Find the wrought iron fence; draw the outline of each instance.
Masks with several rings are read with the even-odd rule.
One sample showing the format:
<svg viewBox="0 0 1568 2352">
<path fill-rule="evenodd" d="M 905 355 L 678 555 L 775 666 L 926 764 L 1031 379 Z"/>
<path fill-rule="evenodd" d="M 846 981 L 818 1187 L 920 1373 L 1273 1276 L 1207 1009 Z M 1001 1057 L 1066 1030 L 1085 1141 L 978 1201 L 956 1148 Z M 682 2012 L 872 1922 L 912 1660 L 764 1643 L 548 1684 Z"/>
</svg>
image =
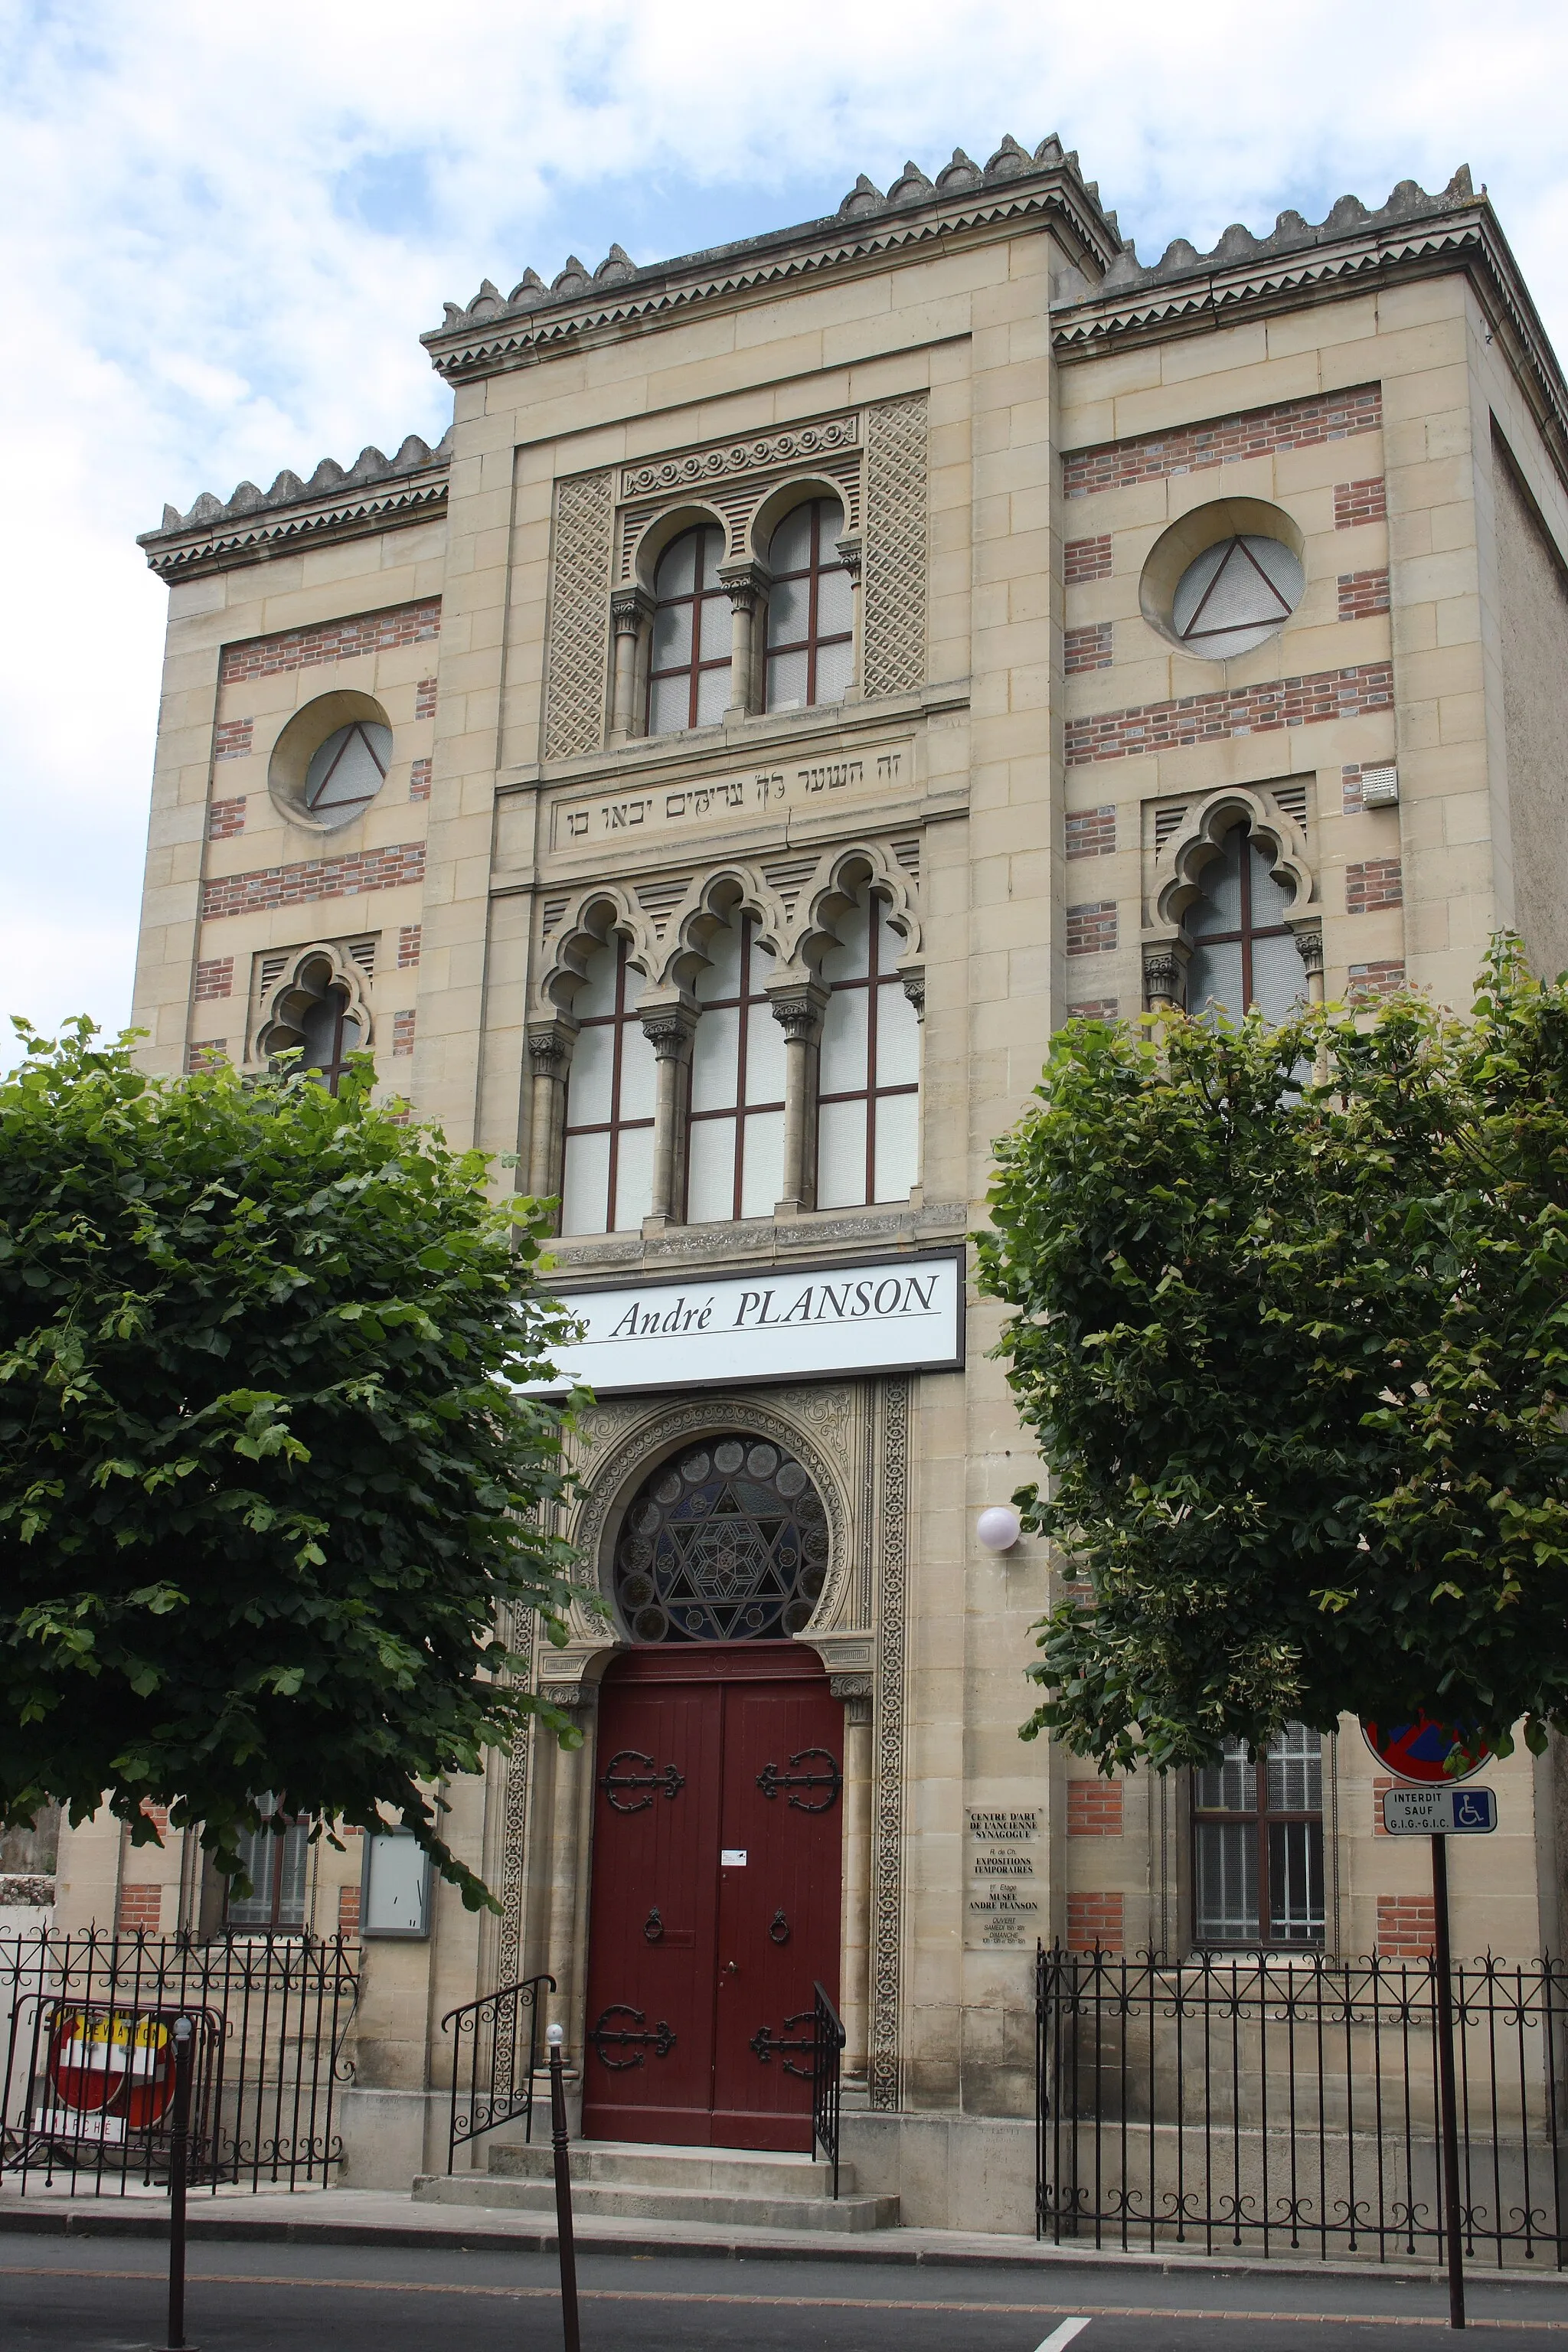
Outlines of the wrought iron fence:
<svg viewBox="0 0 1568 2352">
<path fill-rule="evenodd" d="M 500 1988 L 486 1997 L 454 2009 L 442 2019 L 442 2032 L 453 2034 L 448 2141 L 448 2172 L 454 2171 L 457 2150 L 481 2134 L 521 2117 L 525 2121 L 524 2142 L 531 2142 L 535 2074 L 539 2065 L 542 2022 L 541 1991 L 555 1991 L 555 1979 L 543 1974 Z"/>
<path fill-rule="evenodd" d="M 824 2156 L 832 2166 L 832 2196 L 836 2201 L 839 2196 L 841 2056 L 847 2036 L 835 2006 L 820 1982 L 814 1983 L 813 2110 L 813 2153 Z"/>
<path fill-rule="evenodd" d="M 343 2155 L 334 2111 L 340 2088 L 353 2076 L 344 2046 L 359 1993 L 353 1951 L 339 1937 L 230 1937 L 205 1944 L 131 1935 L 56 1934 L 47 1930 L 0 1939 L 0 2030 L 5 2034 L 0 2091 L 0 2181 L 25 2193 L 36 2182 L 102 2196 L 167 2181 L 173 2119 L 175 2019 L 188 2015 L 195 2026 L 188 2179 L 207 2188 L 325 2185 Z"/>
<path fill-rule="evenodd" d="M 1444 2260 L 1443 2204 L 1439 2188 L 1435 1973 L 1430 1962 L 1201 1953 L 1182 1961 L 1039 1949 L 1037 1961 L 1037 2235 L 1129 2250 L 1166 2245 Z M 1488 1958 L 1453 1969 L 1459 2097 L 1461 2237 L 1465 2258 L 1568 2267 L 1568 2183 L 1564 2177 L 1564 2093 L 1568 2081 L 1568 1964 L 1547 1958 L 1512 1965 Z"/>
</svg>

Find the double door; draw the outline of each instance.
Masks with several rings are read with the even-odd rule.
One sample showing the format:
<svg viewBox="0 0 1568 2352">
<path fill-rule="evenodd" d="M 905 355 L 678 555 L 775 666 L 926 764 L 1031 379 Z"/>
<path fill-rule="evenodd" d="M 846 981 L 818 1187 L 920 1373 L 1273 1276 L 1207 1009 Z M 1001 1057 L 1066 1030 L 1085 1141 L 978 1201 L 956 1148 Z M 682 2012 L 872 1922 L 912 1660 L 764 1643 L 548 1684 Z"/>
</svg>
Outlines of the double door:
<svg viewBox="0 0 1568 2352">
<path fill-rule="evenodd" d="M 841 1887 L 843 1710 L 815 1655 L 791 1642 L 664 1646 L 632 1651 L 611 1665 L 600 1696 L 596 1743 L 584 2116 L 585 2136 L 678 2144 L 808 2150 L 811 2144 L 811 2054 L 815 1983 L 837 1999 Z"/>
</svg>

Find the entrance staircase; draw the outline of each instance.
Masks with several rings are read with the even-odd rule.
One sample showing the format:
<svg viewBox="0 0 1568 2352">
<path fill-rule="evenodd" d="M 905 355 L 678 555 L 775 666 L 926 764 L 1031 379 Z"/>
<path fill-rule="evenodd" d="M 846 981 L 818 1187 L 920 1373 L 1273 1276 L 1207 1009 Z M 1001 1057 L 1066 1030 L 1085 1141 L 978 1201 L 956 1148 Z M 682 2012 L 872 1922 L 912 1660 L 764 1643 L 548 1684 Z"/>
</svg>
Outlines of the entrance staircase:
<svg viewBox="0 0 1568 2352">
<path fill-rule="evenodd" d="M 833 2199 L 831 2164 L 804 2155 L 577 2139 L 571 2147 L 574 2216 L 579 2222 L 601 2219 L 776 2231 L 806 2231 L 858 2233 L 898 2225 L 898 2197 L 858 2192 L 852 2165 L 839 2165 L 839 2198 Z M 416 2202 L 502 2210 L 554 2220 L 553 2158 L 550 2145 L 491 2144 L 487 2171 L 419 2178 L 412 2190 Z"/>
</svg>

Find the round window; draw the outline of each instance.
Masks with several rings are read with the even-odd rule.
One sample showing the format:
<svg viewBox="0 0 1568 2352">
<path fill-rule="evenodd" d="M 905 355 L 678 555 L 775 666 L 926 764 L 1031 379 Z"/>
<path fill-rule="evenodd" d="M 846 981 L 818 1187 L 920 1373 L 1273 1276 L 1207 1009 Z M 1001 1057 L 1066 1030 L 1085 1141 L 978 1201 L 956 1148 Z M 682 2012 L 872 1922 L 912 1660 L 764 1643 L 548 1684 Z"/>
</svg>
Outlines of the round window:
<svg viewBox="0 0 1568 2352">
<path fill-rule="evenodd" d="M 321 825 L 331 828 L 348 824 L 370 803 L 384 782 L 393 747 L 390 727 L 358 719 L 335 730 L 316 750 L 308 765 L 301 797 L 305 810 Z"/>
<path fill-rule="evenodd" d="M 615 1594 L 620 1615 L 635 1643 L 716 1642 L 786 1637 L 803 1632 L 824 1589 L 829 1557 L 826 1508 L 804 1467 L 785 1452 L 755 1437 L 736 1433 L 710 1439 L 660 1465 L 639 1489 L 624 1519 L 615 1559 Z"/>
<path fill-rule="evenodd" d="M 1194 654 L 1212 660 L 1225 660 L 1259 646 L 1284 625 L 1300 602 L 1304 587 L 1304 571 L 1297 555 L 1280 541 L 1253 532 L 1226 537 L 1205 549 L 1183 571 L 1172 599 L 1171 620 L 1176 640 Z"/>
</svg>

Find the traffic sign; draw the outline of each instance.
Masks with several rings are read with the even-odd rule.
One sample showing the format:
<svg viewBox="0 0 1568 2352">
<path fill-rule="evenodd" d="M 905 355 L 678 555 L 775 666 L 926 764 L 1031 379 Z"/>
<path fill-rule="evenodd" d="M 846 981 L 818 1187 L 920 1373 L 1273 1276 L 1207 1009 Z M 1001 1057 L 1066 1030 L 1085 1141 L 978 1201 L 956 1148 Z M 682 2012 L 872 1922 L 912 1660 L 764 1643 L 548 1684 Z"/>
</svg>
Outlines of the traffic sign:
<svg viewBox="0 0 1568 2352">
<path fill-rule="evenodd" d="M 1491 1760 L 1491 1751 L 1484 1746 L 1474 1751 L 1468 1748 L 1465 1727 L 1440 1724 L 1422 1713 L 1412 1722 L 1384 1726 L 1363 1718 L 1362 1727 L 1366 1743 L 1378 1760 L 1399 1780 L 1419 1786 L 1449 1789 L 1471 1777 Z"/>
<path fill-rule="evenodd" d="M 1499 1826 L 1496 1793 L 1490 1789 L 1430 1789 L 1422 1787 L 1388 1790 L 1382 1795 L 1384 1827 L 1391 1834 L 1446 1835 L 1490 1832 Z"/>
</svg>

